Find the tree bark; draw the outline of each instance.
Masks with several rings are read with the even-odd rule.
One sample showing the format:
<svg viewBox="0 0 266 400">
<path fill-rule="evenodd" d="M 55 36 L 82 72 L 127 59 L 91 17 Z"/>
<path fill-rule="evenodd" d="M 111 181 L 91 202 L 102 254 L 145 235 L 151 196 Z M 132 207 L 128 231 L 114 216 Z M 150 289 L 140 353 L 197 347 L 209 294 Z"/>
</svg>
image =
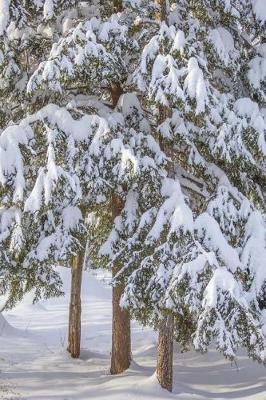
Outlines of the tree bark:
<svg viewBox="0 0 266 400">
<path fill-rule="evenodd" d="M 166 389 L 170 392 L 172 392 L 173 384 L 173 315 L 169 315 L 160 321 L 159 328 L 159 333 L 157 353 L 157 368 L 156 370 L 157 378 L 162 388 Z"/>
<path fill-rule="evenodd" d="M 157 352 L 157 366 L 156 370 L 157 378 L 162 388 L 172 392 L 173 384 L 173 341 L 174 319 L 173 315 L 168 314 L 159 324 L 159 332 Z M 168 0 L 156 0 L 159 9 L 157 18 L 159 22 L 167 22 L 168 18 Z M 171 110 L 163 106 L 159 106 L 159 124 L 163 123 L 167 118 L 171 116 Z M 161 149 L 169 156 L 173 154 L 172 146 L 167 145 L 162 138 L 159 138 Z M 175 166 L 172 160 L 168 165 L 167 169 L 168 171 L 168 175 L 173 178 L 175 177 Z"/>
<path fill-rule="evenodd" d="M 110 1 L 104 0 L 100 0 L 100 10 L 101 17 L 105 18 L 108 17 L 108 18 L 111 17 L 112 14 L 118 13 L 123 11 L 123 0 L 114 0 Z"/>
<path fill-rule="evenodd" d="M 121 309 L 120 304 L 121 297 L 124 291 L 124 285 L 120 285 L 113 288 L 113 297 L 112 302 L 113 308 L 112 331 L 112 346 L 111 363 L 111 367 L 110 371 L 112 375 L 120 374 L 129 368 L 131 361 L 131 342 L 130 321 L 130 317 L 128 311 Z M 113 277 L 117 273 L 115 266 L 113 268 Z"/>
<path fill-rule="evenodd" d="M 121 12 L 123 11 L 123 1 L 121 0 L 113 0 L 113 5 L 114 13 Z"/>
<path fill-rule="evenodd" d="M 167 19 L 167 0 L 156 0 L 156 4 L 158 5 L 159 9 L 158 15 L 158 19 L 160 22 L 165 21 L 166 23 Z"/>
<path fill-rule="evenodd" d="M 112 105 L 114 109 L 117 105 L 120 98 L 123 93 L 123 90 L 121 86 L 120 82 L 113 82 L 111 83 L 110 92 L 112 101 Z"/>
<path fill-rule="evenodd" d="M 128 311 L 121 308 L 120 305 L 120 301 L 124 291 L 124 285 L 121 284 L 113 287 L 112 300 L 113 315 L 112 320 L 112 342 L 111 365 L 110 371 L 112 375 L 119 374 L 123 372 L 129 368 L 131 360 L 131 341 L 130 320 L 130 316 Z M 123 208 L 123 201 L 116 193 L 112 197 L 112 216 L 113 222 L 120 213 Z M 114 278 L 120 269 L 119 263 L 114 263 L 112 273 Z"/>
<path fill-rule="evenodd" d="M 68 346 L 67 350 L 71 355 L 72 358 L 79 358 L 80 354 L 81 332 L 81 288 L 84 256 L 82 252 L 73 259 L 72 268 L 71 293 L 69 309 L 69 325 L 68 342 Z"/>
<path fill-rule="evenodd" d="M 112 298 L 112 341 L 111 364 L 110 371 L 112 375 L 120 374 L 129 368 L 131 360 L 131 341 L 130 320 L 130 316 L 128 310 L 121 309 L 120 305 L 120 301 L 124 291 L 124 285 L 121 284 L 113 287 Z M 124 206 L 123 199 L 117 194 L 113 193 L 111 202 L 112 222 L 119 216 Z M 120 82 L 111 82 L 110 91 L 113 109 L 116 107 L 120 98 L 123 93 L 123 90 Z M 112 272 L 113 278 L 118 273 L 121 267 L 118 261 L 113 265 Z M 114 0 L 113 4 L 116 11 L 122 11 L 122 0 Z"/>
</svg>

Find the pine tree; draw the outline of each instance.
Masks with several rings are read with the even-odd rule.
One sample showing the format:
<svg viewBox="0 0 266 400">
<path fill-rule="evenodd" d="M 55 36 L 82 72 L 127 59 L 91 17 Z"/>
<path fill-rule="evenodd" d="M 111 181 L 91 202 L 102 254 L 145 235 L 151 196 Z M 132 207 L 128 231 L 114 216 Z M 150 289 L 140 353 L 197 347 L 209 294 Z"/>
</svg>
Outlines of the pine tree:
<svg viewBox="0 0 266 400">
<path fill-rule="evenodd" d="M 24 117 L 28 111 L 32 112 L 41 108 L 44 104 L 42 99 L 33 99 L 27 93 L 26 89 L 28 81 L 35 70 L 38 66 L 47 56 L 50 48 L 59 35 L 63 35 L 71 28 L 74 21 L 86 14 L 86 9 L 80 3 L 75 0 L 42 0 L 38 1 L 6 0 L 1 0 L 0 5 L 0 115 L 0 128 L 4 128 L 8 122 L 17 122 Z"/>
<path fill-rule="evenodd" d="M 88 237 L 91 266 L 105 265 L 114 272 L 114 303 L 118 311 L 124 307 L 125 321 L 129 321 L 128 312 L 143 323 L 151 324 L 160 331 L 157 373 L 160 384 L 168 390 L 172 390 L 172 336 L 185 349 L 193 344 L 196 350 L 206 351 L 212 341 L 228 359 L 235 360 L 239 346 L 246 348 L 250 357 L 260 362 L 265 362 L 265 340 L 261 327 L 261 308 L 265 298 L 266 278 L 263 265 L 265 257 L 265 128 L 265 7 L 261 1 L 183 0 L 176 2 L 125 1 L 123 11 L 120 2 L 104 4 L 100 2 L 102 18 L 86 18 L 75 16 L 72 26 L 51 39 L 51 47 L 30 73 L 23 87 L 23 97 L 31 99 L 27 106 L 34 114 L 15 127 L 8 128 L 1 136 L 0 168 L 2 217 L 1 222 L 2 260 L 1 270 L 8 274 L 14 265 L 26 274 L 31 263 L 33 280 L 43 282 L 43 272 L 53 274 L 52 266 L 59 262 L 69 263 L 72 256 L 78 256 Z M 5 43 L 1 65 L 8 70 L 6 88 L 13 83 L 21 68 L 17 55 L 4 33 Z M 112 365 L 113 372 L 122 372 L 130 363 L 130 336 L 126 333 L 126 343 L 119 367 Z M 74 292 L 77 325 L 75 346 L 79 347 L 80 299 Z M 20 263 L 13 250 L 14 242 L 11 237 L 16 238 Z M 22 235 L 26 225 L 31 235 Z M 2 32 L 9 31 L 1 20 Z M 163 329 L 162 320 L 167 322 L 168 329 Z M 30 164 L 22 169 L 25 159 Z M 125 324 L 125 332 L 129 333 L 129 325 Z M 17 156 L 9 159 L 11 152 Z M 49 24 L 56 20 L 48 18 Z"/>
<path fill-rule="evenodd" d="M 28 112 L 33 112 L 40 109 L 46 103 L 46 99 L 42 97 L 35 97 L 28 94 L 26 88 L 31 75 L 48 54 L 52 44 L 57 38 L 58 35 L 63 35 L 71 28 L 75 21 L 92 11 L 90 5 L 78 4 L 78 2 L 71 0 L 70 1 L 19 2 L 19 1 L 3 1 L 0 3 L 0 104 L 1 104 L 0 127 L 18 121 Z M 33 252 L 38 252 L 39 243 L 36 239 L 35 229 L 41 225 L 48 243 L 47 225 L 54 225 L 54 221 L 50 221 L 50 210 L 43 210 L 43 214 L 34 215 L 34 224 L 32 218 L 22 218 L 21 213 L 24 213 L 24 198 L 13 198 L 14 187 L 7 188 L 13 203 L 19 202 L 20 211 L 16 217 L 12 215 L 7 224 L 11 224 L 10 235 L 6 235 L 6 248 L 9 248 L 9 238 L 17 234 L 12 232 L 17 230 L 22 237 L 25 237 L 26 225 L 32 231 L 32 237 L 28 238 L 28 244 L 24 242 L 20 244 L 19 255 L 15 256 L 15 260 L 11 260 L 12 267 L 5 268 L 4 276 L 8 279 L 3 279 L 2 291 L 9 291 L 9 306 L 12 306 L 30 289 L 35 288 L 37 301 L 43 295 L 47 296 L 61 294 L 61 281 L 58 274 L 55 273 L 53 263 L 63 262 L 62 254 L 64 258 L 64 263 L 69 264 L 70 258 L 73 258 L 73 266 L 79 264 L 73 255 L 80 245 L 83 249 L 86 246 L 82 238 L 72 240 L 70 232 L 66 233 L 64 229 L 58 229 L 57 236 L 70 234 L 69 242 L 63 244 L 61 255 L 56 254 L 55 258 L 52 253 L 56 251 L 51 245 L 50 254 L 47 253 L 38 264 L 47 264 L 49 267 L 40 273 L 44 266 L 36 268 L 36 263 L 31 260 L 32 267 L 29 269 L 29 261 L 24 261 L 30 246 Z M 78 329 L 72 337 L 73 329 L 69 330 L 69 351 L 75 358 L 79 353 L 79 337 Z M 47 141 L 40 139 L 41 132 L 37 132 L 38 140 L 34 149 L 30 143 L 29 150 L 42 154 L 46 153 L 51 158 L 51 154 L 48 154 L 50 145 Z M 70 302 L 70 321 L 73 322 L 73 317 L 77 316 L 76 326 L 80 325 L 80 315 L 78 316 L 75 310 L 79 308 L 80 299 L 73 295 Z M 33 159 L 33 163 L 27 166 L 31 173 L 33 169 L 35 174 L 43 160 Z M 3 178 L 2 183 L 4 187 L 10 178 L 11 171 L 6 171 L 5 159 L 3 163 Z M 3 230 L 7 230 L 5 219 L 11 213 L 9 209 L 3 214 Z M 21 152 L 22 158 L 25 157 L 25 149 L 15 148 L 14 154 Z M 56 157 L 65 157 L 64 161 L 67 162 L 68 154 L 63 152 Z M 74 279 L 76 274 L 73 274 L 72 286 L 80 283 Z M 23 219 L 23 231 L 20 226 L 22 224 L 21 219 Z M 6 257 L 6 251 L 3 251 L 3 257 Z M 22 179 L 28 179 L 28 176 L 23 176 Z M 13 204 L 9 205 L 13 212 Z M 65 245 L 66 254 L 63 255 Z M 53 231 L 54 226 L 48 229 Z M 22 176 L 25 171 L 20 171 Z M 52 192 L 52 197 L 57 196 Z M 4 264 L 7 261 L 2 258 Z"/>
<path fill-rule="evenodd" d="M 41 295 L 60 294 L 60 279 L 53 267 L 60 262 L 64 263 L 80 246 L 79 234 L 83 236 L 81 190 L 78 172 L 75 171 L 78 156 L 78 152 L 73 147 L 73 139 L 63 125 L 57 121 L 64 117 L 71 124 L 71 116 L 54 106 L 49 106 L 36 114 L 25 119 L 18 125 L 11 126 L 3 132 L 0 139 L 1 157 L 0 165 L 1 185 L 1 277 L 1 291 L 10 291 L 10 306 L 23 296 L 24 292 L 34 288 L 36 294 L 35 300 L 39 299 Z"/>
<path fill-rule="evenodd" d="M 203 1 L 174 1 L 165 21 L 159 23 L 156 33 L 152 27 L 149 41 L 143 50 L 139 65 L 135 73 L 135 81 L 157 119 L 157 133 L 168 157 L 173 161 L 176 173 L 176 192 L 174 213 L 166 202 L 161 206 L 146 238 L 151 247 L 150 254 L 138 252 L 138 267 L 134 269 L 133 258 L 128 257 L 124 270 L 126 282 L 124 301 L 134 315 L 142 320 L 160 320 L 165 313 L 172 312 L 175 318 L 175 339 L 185 347 L 190 346 L 191 336 L 196 350 L 205 351 L 214 339 L 218 350 L 230 359 L 235 359 L 238 346 L 246 347 L 250 357 L 265 363 L 265 339 L 261 330 L 260 299 L 265 296 L 265 274 L 262 267 L 265 249 L 265 128 L 263 89 L 263 18 L 266 6 L 262 6 L 257 21 L 252 2 L 214 2 Z M 162 122 L 160 118 L 163 107 L 170 110 Z M 256 69 L 260 72 L 255 82 Z M 124 252 L 129 254 L 129 248 L 125 247 Z M 137 234 L 134 241 L 141 240 Z"/>
<path fill-rule="evenodd" d="M 126 113 L 134 111 L 138 118 L 139 105 L 134 96 L 130 93 L 121 100 L 121 106 L 118 104 L 123 93 L 122 87 L 127 75 L 126 66 L 124 59 L 125 52 L 132 48 L 127 33 L 128 27 L 120 21 L 119 16 L 112 15 L 105 20 L 93 19 L 79 23 L 66 37 L 60 39 L 58 43 L 53 48 L 47 61 L 41 64 L 29 81 L 28 88 L 29 92 L 36 94 L 47 91 L 49 98 L 54 94 L 55 102 L 59 100 L 61 104 L 75 98 L 75 94 L 83 93 L 83 111 L 85 111 L 85 104 L 89 101 L 95 104 L 95 93 L 100 97 L 106 93 L 110 99 L 109 108 L 109 113 L 115 108 L 119 107 L 125 119 L 129 117 Z M 129 367 L 131 357 L 130 340 L 130 319 L 127 311 L 121 310 L 119 303 L 123 290 L 123 286 L 113 288 L 113 345 L 111 365 L 111 373 L 121 373 Z M 116 178 L 107 174 L 107 179 L 113 189 L 108 195 L 100 193 L 106 197 L 102 213 L 104 220 L 106 216 L 106 209 L 112 203 L 112 212 L 109 216 L 110 223 L 114 223 L 124 206 L 125 194 L 128 190 L 128 183 L 116 182 Z M 118 261 L 113 264 L 112 270 L 117 272 L 121 263 Z M 103 106 L 98 100 L 99 109 L 104 108 L 108 109 L 107 105 Z M 132 140 L 136 140 L 131 130 Z M 128 121 L 126 129 L 130 132 Z M 113 114 L 114 121 L 117 113 Z M 94 94 L 93 98 L 88 97 Z M 76 108 L 80 108 L 77 103 Z"/>
</svg>

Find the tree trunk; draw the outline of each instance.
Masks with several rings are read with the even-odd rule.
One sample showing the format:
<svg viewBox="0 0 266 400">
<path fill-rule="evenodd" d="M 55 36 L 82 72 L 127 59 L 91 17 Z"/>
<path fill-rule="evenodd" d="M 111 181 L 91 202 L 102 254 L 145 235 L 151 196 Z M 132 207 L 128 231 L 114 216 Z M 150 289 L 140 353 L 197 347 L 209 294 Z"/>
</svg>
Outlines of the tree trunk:
<svg viewBox="0 0 266 400">
<path fill-rule="evenodd" d="M 157 4 L 159 8 L 158 17 L 157 17 L 160 22 L 165 21 L 166 23 L 167 19 L 167 0 L 156 0 L 156 4 Z"/>
<path fill-rule="evenodd" d="M 157 367 L 156 372 L 158 380 L 162 388 L 166 389 L 170 392 L 172 392 L 173 382 L 173 315 L 169 315 L 161 321 L 159 325 L 159 333 L 157 353 Z"/>
<path fill-rule="evenodd" d="M 68 342 L 68 346 L 67 350 L 71 355 L 72 358 L 79 358 L 80 354 L 81 330 L 81 290 L 82 276 L 84 256 L 82 252 L 73 259 L 72 268 L 71 293 L 70 303 L 69 310 L 69 325 Z"/>
<path fill-rule="evenodd" d="M 123 90 L 121 86 L 120 82 L 113 82 L 111 83 L 110 92 L 112 101 L 112 105 L 114 109 L 117 105 L 120 98 L 123 93 Z"/>
<path fill-rule="evenodd" d="M 101 17 L 105 18 L 108 17 L 108 18 L 111 17 L 112 14 L 118 13 L 123 11 L 123 0 L 116 0 L 110 1 L 104 0 L 100 0 L 100 11 Z"/>
<path fill-rule="evenodd" d="M 120 304 L 120 300 L 122 295 L 124 291 L 124 285 L 120 285 L 113 288 L 113 295 L 112 304 L 113 308 L 112 331 L 112 346 L 111 363 L 111 367 L 110 371 L 112 375 L 120 374 L 129 368 L 131 361 L 131 342 L 130 321 L 130 317 L 128 311 L 121 309 Z M 113 268 L 113 277 L 117 273 L 115 266 Z"/>
<path fill-rule="evenodd" d="M 121 12 L 123 11 L 123 1 L 121 0 L 113 0 L 113 8 L 114 13 Z"/>
<path fill-rule="evenodd" d="M 159 324 L 159 332 L 157 352 L 157 363 L 156 374 L 161 387 L 171 392 L 173 387 L 173 338 L 174 320 L 172 315 L 167 315 Z M 168 0 L 156 0 L 159 9 L 157 17 L 158 21 L 167 23 L 168 15 Z M 159 106 L 159 116 L 158 120 L 159 124 L 163 123 L 167 118 L 171 116 L 171 110 L 163 106 Z M 159 138 L 160 144 L 163 151 L 169 156 L 173 154 L 172 146 L 168 146 L 162 138 Z M 175 178 L 175 165 L 172 161 L 168 163 L 167 169 L 169 177 Z"/>
<path fill-rule="evenodd" d="M 127 310 L 121 309 L 120 304 L 121 297 L 124 291 L 124 285 L 121 284 L 113 287 L 112 300 L 113 315 L 112 320 L 112 342 L 111 365 L 110 371 L 113 375 L 122 373 L 129 368 L 131 360 L 131 343 L 130 320 L 130 316 Z M 112 197 L 112 214 L 113 222 L 120 213 L 123 208 L 123 201 L 116 193 Z M 119 263 L 114 263 L 112 273 L 114 278 L 119 271 L 120 267 Z"/>
<path fill-rule="evenodd" d="M 112 300 L 112 310 L 113 314 L 112 319 L 112 341 L 111 364 L 110 372 L 114 375 L 122 373 L 129 368 L 131 360 L 131 341 L 130 320 L 130 316 L 127 310 L 120 309 L 120 301 L 124 291 L 124 286 L 123 284 L 113 287 Z M 114 221 L 120 214 L 124 206 L 124 202 L 118 194 L 114 193 L 111 201 L 112 221 Z M 117 106 L 119 100 L 123 92 L 120 82 L 112 82 L 110 88 L 113 109 Z M 118 261 L 113 265 L 112 272 L 113 278 L 118 273 L 121 267 Z M 114 0 L 113 4 L 116 11 L 122 11 L 122 0 Z"/>
</svg>

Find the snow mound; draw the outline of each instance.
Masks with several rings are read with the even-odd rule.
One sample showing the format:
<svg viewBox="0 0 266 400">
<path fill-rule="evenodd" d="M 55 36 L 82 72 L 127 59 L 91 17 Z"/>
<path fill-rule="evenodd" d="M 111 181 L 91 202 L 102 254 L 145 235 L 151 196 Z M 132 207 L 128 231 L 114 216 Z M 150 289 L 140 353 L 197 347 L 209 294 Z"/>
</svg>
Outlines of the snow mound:
<svg viewBox="0 0 266 400">
<path fill-rule="evenodd" d="M 0 314 L 0 337 L 6 336 L 7 337 L 11 335 L 14 336 L 15 333 L 16 335 L 16 329 L 9 324 L 1 313 Z"/>
</svg>

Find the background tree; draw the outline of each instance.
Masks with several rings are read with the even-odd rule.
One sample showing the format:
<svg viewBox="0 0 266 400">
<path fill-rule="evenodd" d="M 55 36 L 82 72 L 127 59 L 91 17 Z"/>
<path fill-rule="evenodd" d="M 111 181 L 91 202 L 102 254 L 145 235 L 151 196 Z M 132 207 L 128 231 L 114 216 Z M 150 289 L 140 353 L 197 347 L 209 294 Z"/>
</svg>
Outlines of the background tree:
<svg viewBox="0 0 266 400">
<path fill-rule="evenodd" d="M 61 38 L 53 48 L 47 61 L 41 64 L 31 78 L 28 85 L 28 91 L 37 96 L 47 92 L 47 101 L 53 96 L 54 100 L 62 104 L 70 102 L 68 107 L 75 107 L 76 111 L 88 112 L 92 106 L 97 108 L 100 113 L 107 112 L 109 106 L 109 113 L 116 107 L 123 92 L 122 85 L 126 77 L 126 66 L 124 57 L 131 46 L 127 37 L 128 27 L 120 21 L 117 15 L 112 15 L 104 21 L 95 18 L 79 23 L 65 38 Z M 121 310 L 119 303 L 123 288 L 115 287 L 113 299 L 114 310 L 113 315 L 113 345 L 111 367 L 112 373 L 119 373 L 128 368 L 131 359 L 130 336 L 130 319 L 127 311 Z M 124 201 L 122 193 L 127 189 L 121 188 L 121 184 L 117 185 L 114 178 L 114 182 L 110 181 L 110 175 L 107 179 L 113 189 L 106 197 L 105 205 L 102 210 L 105 219 L 107 214 L 105 207 L 109 208 L 111 202 L 112 214 L 111 218 L 114 223 L 115 218 L 120 212 L 120 208 Z M 103 104 L 101 98 L 104 94 L 110 99 L 109 104 Z M 134 100 L 132 104 L 124 107 L 135 107 Z M 78 93 L 80 99 L 74 99 Z M 112 113 L 115 122 L 116 114 Z M 113 269 L 117 269 L 117 263 Z"/>
<path fill-rule="evenodd" d="M 28 81 L 31 75 L 46 56 L 47 52 L 59 35 L 64 35 L 71 28 L 75 21 L 94 11 L 94 5 L 89 4 L 85 5 L 72 1 L 56 2 L 47 1 L 41 2 L 15 2 L 1 1 L 0 40 L 1 55 L 0 68 L 1 83 L 0 88 L 1 118 L 0 126 L 4 127 L 8 123 L 18 120 L 28 112 L 40 109 L 46 102 L 45 98 L 29 96 L 26 89 Z M 40 267 L 32 264 L 31 270 L 27 267 L 22 280 L 23 262 L 22 260 L 29 248 L 25 247 L 22 255 L 13 261 L 13 268 L 5 268 L 5 278 L 9 270 L 8 278 L 3 280 L 3 292 L 9 292 L 9 306 L 14 305 L 17 300 L 21 299 L 23 293 L 35 287 L 36 293 L 36 300 L 41 297 L 40 288 L 44 286 L 44 296 L 61 293 L 59 275 L 55 273 L 52 263 L 61 260 L 61 255 L 48 260 L 44 257 L 49 267 L 45 272 L 47 278 L 40 282 L 39 273 Z M 75 288 L 81 281 L 81 270 L 74 274 L 72 282 L 73 290 L 73 295 L 70 302 L 70 321 L 74 320 L 74 325 L 80 326 L 80 313 L 75 311 L 80 308 L 80 296 L 75 296 Z M 36 155 L 36 151 L 51 158 L 48 141 L 40 139 L 39 131 L 37 144 L 34 149 L 31 142 L 29 146 L 31 151 Z M 77 329 L 77 335 L 69 335 L 69 350 L 74 357 L 78 356 L 80 349 L 80 336 Z M 7 227 L 6 217 L 10 214 L 10 210 L 3 209 L 3 231 L 6 232 L 10 228 L 10 235 L 14 227 L 15 216 L 9 217 Z M 9 195 L 14 202 L 20 201 L 19 206 L 21 210 L 16 217 L 17 221 L 24 212 L 22 200 L 24 193 L 19 197 L 12 198 L 15 188 L 9 187 Z M 40 160 L 33 158 L 36 165 L 31 164 L 26 166 L 36 178 L 38 166 L 45 164 L 46 160 Z M 3 176 L 2 183 L 5 187 L 13 172 L 6 169 L 6 160 L 3 159 Z M 14 158 L 21 150 L 21 160 L 29 156 L 19 147 L 23 144 L 19 142 L 14 150 Z M 49 216 L 35 215 L 36 222 L 47 224 L 46 219 L 51 223 Z M 73 251 L 71 239 L 68 243 L 64 243 L 69 252 L 66 258 L 71 257 Z M 34 231 L 37 227 L 29 217 L 26 225 Z M 63 157 L 63 162 L 68 163 L 68 155 L 63 151 L 58 157 Z M 29 246 L 38 246 L 34 233 L 29 241 L 34 240 Z M 20 170 L 21 179 L 29 179 L 28 175 L 23 176 L 24 171 Z M 21 220 L 16 223 L 16 228 L 19 232 Z M 5 263 L 6 252 L 3 248 L 3 263 Z M 6 186 L 2 192 L 6 199 Z M 54 284 L 48 274 L 48 269 L 52 276 Z M 74 256 L 73 265 L 78 265 Z M 56 250 L 52 247 L 50 256 Z M 21 185 L 21 193 L 25 186 Z M 47 213 L 47 207 L 42 213 Z M 6 241 L 7 249 L 10 243 Z M 72 317 L 77 315 L 77 321 Z M 66 234 L 61 230 L 59 234 Z M 85 246 L 83 240 L 81 248 Z M 26 243 L 21 243 L 22 248 Z M 64 133 L 61 140 L 64 141 Z M 25 224 L 25 217 L 22 222 Z M 5 238 L 9 238 L 8 233 Z M 55 145 L 59 144 L 56 140 Z"/>
</svg>

